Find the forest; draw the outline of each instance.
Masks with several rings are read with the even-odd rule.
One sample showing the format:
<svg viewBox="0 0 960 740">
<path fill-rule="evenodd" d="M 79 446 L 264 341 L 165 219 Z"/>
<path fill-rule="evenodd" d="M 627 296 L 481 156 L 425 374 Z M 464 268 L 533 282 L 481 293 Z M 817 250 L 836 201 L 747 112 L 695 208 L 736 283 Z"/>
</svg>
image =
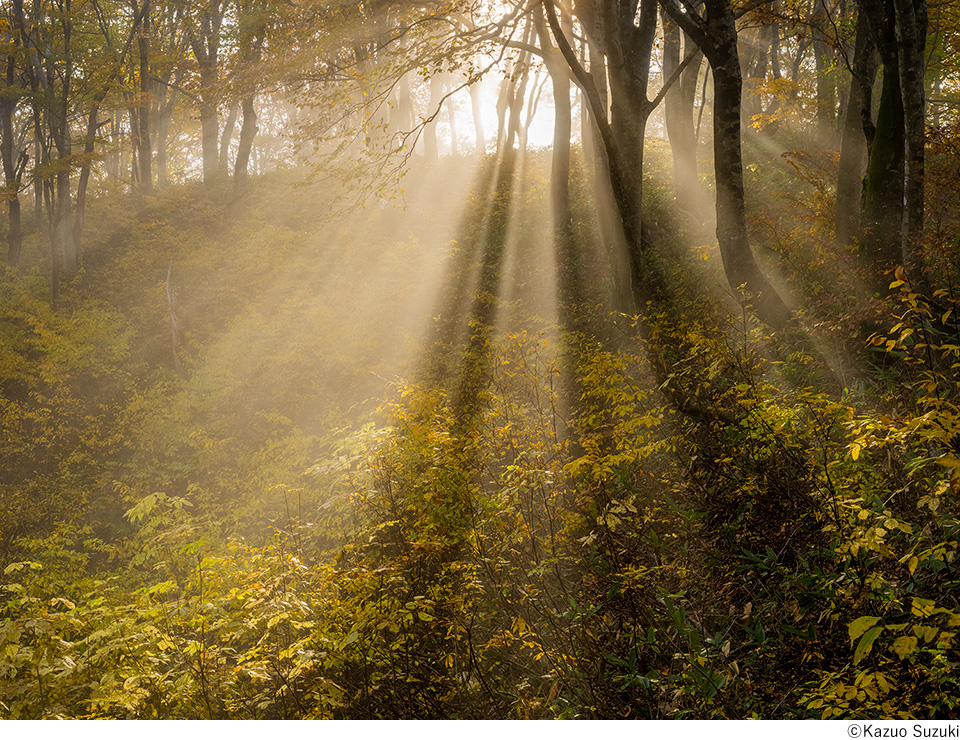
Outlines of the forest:
<svg viewBox="0 0 960 740">
<path fill-rule="evenodd" d="M 6 257 L 0 283 L 0 719 L 956 719 L 960 713 L 960 563 L 960 4 L 945 0 L 0 0 L 0 232 Z"/>
</svg>

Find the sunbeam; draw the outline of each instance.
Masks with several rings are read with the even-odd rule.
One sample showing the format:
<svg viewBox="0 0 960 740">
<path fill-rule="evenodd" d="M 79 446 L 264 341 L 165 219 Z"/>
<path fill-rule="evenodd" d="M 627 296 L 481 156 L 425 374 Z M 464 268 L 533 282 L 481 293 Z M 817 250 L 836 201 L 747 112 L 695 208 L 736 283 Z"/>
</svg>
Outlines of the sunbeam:
<svg viewBox="0 0 960 740">
<path fill-rule="evenodd" d="M 0 719 L 653 719 L 744 720 L 737 732 L 769 733 L 756 719 L 844 719 L 849 736 L 949 737 L 957 707 L 960 482 L 960 15 L 957 3 L 691 0 L 450 0 L 418 3 L 293 0 L 6 0 L 0 3 L 0 231 L 7 245 L 0 298 Z M 681 736 L 717 727 L 678 725 Z"/>
</svg>

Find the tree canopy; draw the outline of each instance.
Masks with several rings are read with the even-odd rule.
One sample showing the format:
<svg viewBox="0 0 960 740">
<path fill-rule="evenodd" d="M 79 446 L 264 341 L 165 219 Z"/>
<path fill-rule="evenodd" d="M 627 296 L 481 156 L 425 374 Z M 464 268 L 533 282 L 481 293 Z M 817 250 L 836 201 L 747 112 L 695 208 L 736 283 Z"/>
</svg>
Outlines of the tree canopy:
<svg viewBox="0 0 960 740">
<path fill-rule="evenodd" d="M 960 522 L 960 184 L 960 14 L 955 3 L 920 0 L 423 0 L 5 0 L 0 9 L 0 152 L 6 261 L 0 303 L 0 718 L 954 718 L 958 705 L 956 568 Z"/>
</svg>

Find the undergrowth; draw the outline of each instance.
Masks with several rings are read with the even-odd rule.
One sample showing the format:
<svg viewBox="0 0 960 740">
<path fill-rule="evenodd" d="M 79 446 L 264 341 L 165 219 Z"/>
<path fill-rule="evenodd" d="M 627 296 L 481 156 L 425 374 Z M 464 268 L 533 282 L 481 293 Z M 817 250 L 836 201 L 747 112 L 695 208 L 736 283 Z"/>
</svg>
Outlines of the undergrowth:
<svg viewBox="0 0 960 740">
<path fill-rule="evenodd" d="M 838 394 L 815 383 L 820 361 L 743 316 L 721 320 L 709 302 L 681 301 L 649 319 L 653 340 L 669 350 L 669 376 L 659 389 L 631 317 L 591 316 L 606 338 L 529 316 L 522 297 L 482 296 L 461 333 L 443 331 L 415 287 L 423 266 L 457 277 L 463 254 L 486 243 L 475 234 L 402 235 L 395 250 L 382 247 L 395 222 L 353 241 L 318 224 L 314 238 L 292 215 L 271 218 L 269 194 L 238 226 L 216 230 L 205 221 L 214 203 L 191 203 L 196 223 L 174 218 L 185 203 L 147 204 L 151 219 L 121 219 L 91 251 L 87 273 L 64 295 L 70 310 L 51 311 L 39 272 L 0 283 L 0 427 L 3 574 L 0 578 L 0 716 L 7 718 L 656 718 L 950 718 L 956 715 L 958 493 L 960 489 L 960 346 L 954 294 L 947 287 L 927 293 L 892 275 L 891 320 L 862 350 L 873 362 L 858 384 Z M 398 315 L 371 323 L 371 295 L 392 306 L 420 305 L 425 325 L 415 327 Z M 402 340 L 415 356 L 432 323 L 438 362 L 396 362 L 386 351 Z M 170 338 L 169 269 L 186 329 L 179 345 Z M 676 411 L 677 395 L 695 399 L 698 415 Z M 487 221 L 485 228 L 509 232 L 509 222 Z M 389 280 L 364 266 L 383 261 Z"/>
</svg>

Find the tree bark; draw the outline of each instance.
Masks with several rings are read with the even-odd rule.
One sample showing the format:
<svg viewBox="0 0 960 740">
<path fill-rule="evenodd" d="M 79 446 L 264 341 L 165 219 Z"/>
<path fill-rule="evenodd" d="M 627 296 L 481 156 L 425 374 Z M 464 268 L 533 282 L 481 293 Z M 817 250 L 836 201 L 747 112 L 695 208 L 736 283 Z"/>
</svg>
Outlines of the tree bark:
<svg viewBox="0 0 960 740">
<path fill-rule="evenodd" d="M 618 209 L 612 187 L 612 179 L 597 116 L 589 102 L 589 94 L 583 93 L 587 103 L 587 122 L 584 148 L 594 165 L 593 169 L 596 213 L 600 238 L 610 259 L 613 276 L 613 303 L 615 310 L 625 313 L 636 310 L 633 299 L 629 267 L 626 257 L 627 251 Z M 606 117 L 608 105 L 606 62 L 600 47 L 588 37 L 587 41 L 590 75 L 593 82 L 597 108 Z"/>
<path fill-rule="evenodd" d="M 427 160 L 434 161 L 439 157 L 439 151 L 437 127 L 437 119 L 439 115 L 444 88 L 442 73 L 436 72 L 430 79 L 430 97 L 428 114 L 431 118 L 424 127 L 424 155 Z"/>
<path fill-rule="evenodd" d="M 570 143 L 572 136 L 572 110 L 570 100 L 570 81 L 569 72 L 558 49 L 552 45 L 541 5 L 535 12 L 536 28 L 546 68 L 552 84 L 554 99 L 554 130 L 553 134 L 550 191 L 555 233 L 562 239 L 571 222 L 569 195 L 570 163 Z M 570 16 L 565 15 L 564 21 Z"/>
<path fill-rule="evenodd" d="M 95 149 L 96 133 L 99 127 L 99 104 L 94 104 L 90 111 L 84 141 L 84 159 L 78 180 L 74 226 L 74 238 L 78 248 L 82 250 L 82 236 L 85 219 L 86 194 L 90 175 L 90 165 L 89 160 Z"/>
<path fill-rule="evenodd" d="M 176 90 L 167 91 L 166 86 L 161 86 L 159 96 L 157 108 L 156 176 L 158 188 L 162 188 L 169 184 L 169 178 L 167 157 L 168 149 L 169 126 L 176 103 L 176 98 L 178 94 Z"/>
<path fill-rule="evenodd" d="M 725 273 L 731 288 L 736 291 L 743 289 L 754 303 L 761 318 L 774 328 L 784 328 L 791 314 L 757 265 L 750 244 L 746 225 L 739 107 L 741 92 L 740 69 L 734 46 L 730 44 L 726 57 L 718 54 L 712 65 L 714 76 L 714 146 L 716 193 L 717 235 Z M 729 17 L 730 26 L 733 22 L 732 12 Z"/>
<path fill-rule="evenodd" d="M 482 104 L 482 88 L 480 82 L 478 81 L 469 87 L 471 101 L 472 113 L 475 136 L 475 150 L 477 154 L 482 155 L 486 153 L 485 135 L 482 118 L 483 105 Z"/>
<path fill-rule="evenodd" d="M 452 96 L 447 98 L 446 103 L 448 118 L 448 123 L 450 130 L 450 135 L 451 143 L 450 152 L 452 156 L 457 156 L 458 150 L 455 103 Z"/>
<path fill-rule="evenodd" d="M 79 256 L 73 236 L 70 179 L 69 169 L 71 149 L 68 110 L 73 68 L 71 41 L 73 28 L 71 0 L 64 0 L 59 19 L 63 53 L 56 60 L 49 45 L 38 39 L 32 40 L 33 50 L 24 50 L 30 61 L 31 88 L 42 95 L 42 102 L 35 101 L 34 118 L 36 137 L 47 159 L 49 152 L 42 127 L 41 106 L 46 110 L 46 124 L 58 156 L 56 178 L 55 203 L 50 230 L 51 246 L 51 287 L 52 303 L 56 302 L 56 243 L 61 251 L 64 269 L 72 274 L 79 268 Z M 13 0 L 14 15 L 22 38 L 26 44 L 30 36 L 27 31 L 22 0 Z M 43 6 L 34 5 L 33 10 L 38 16 L 37 21 L 42 24 Z M 63 63 L 61 67 L 55 66 L 58 61 Z M 42 207 L 38 197 L 38 209 Z"/>
<path fill-rule="evenodd" d="M 522 121 L 522 113 L 529 77 L 529 68 L 528 57 L 526 56 L 519 66 L 519 77 L 511 78 L 511 83 L 508 89 L 508 109 L 504 150 L 510 152 L 521 137 Z"/>
<path fill-rule="evenodd" d="M 234 173 L 234 197 L 241 195 L 245 190 L 248 174 L 249 160 L 255 137 L 258 131 L 255 103 L 253 95 L 247 95 L 242 102 L 242 122 Z"/>
<path fill-rule="evenodd" d="M 829 143 L 835 141 L 836 129 L 836 84 L 831 72 L 831 51 L 823 29 L 830 24 L 829 12 L 823 0 L 817 0 L 812 20 L 813 35 L 813 49 L 815 60 L 816 95 L 817 101 L 816 117 L 818 132 L 823 141 Z"/>
<path fill-rule="evenodd" d="M 56 227 L 62 253 L 64 270 L 69 274 L 75 273 L 79 268 L 80 257 L 74 237 L 73 226 L 73 214 L 70 178 L 70 161 L 72 146 L 68 114 L 73 66 L 71 55 L 72 28 L 71 5 L 70 0 L 65 0 L 61 22 L 65 59 L 61 73 L 57 76 L 61 79 L 59 93 L 54 92 L 53 60 L 48 56 L 46 61 L 50 68 L 46 76 L 48 83 L 47 93 L 54 102 L 49 119 L 50 130 L 59 159 L 56 178 L 57 222 Z"/>
<path fill-rule="evenodd" d="M 12 94 L 16 78 L 15 57 L 10 53 L 6 60 L 6 87 L 12 93 L 0 98 L 0 156 L 4 173 L 5 191 L 8 206 L 7 265 L 13 268 L 18 268 L 22 245 L 21 206 L 19 198 L 20 180 L 19 172 L 26 163 L 21 156 L 16 156 L 14 137 L 14 116 L 17 105 L 16 99 Z"/>
<path fill-rule="evenodd" d="M 904 156 L 905 170 L 902 254 L 903 263 L 918 277 L 922 255 L 922 239 L 924 226 L 925 110 L 925 87 L 924 83 L 925 63 L 924 54 L 928 20 L 925 0 L 894 0 L 897 39 L 899 48 L 898 71 L 904 120 Z"/>
<path fill-rule="evenodd" d="M 864 116 L 869 120 L 871 112 L 871 93 L 879 62 L 864 15 L 860 13 L 857 23 L 850 89 L 845 110 L 841 141 L 835 210 L 835 230 L 838 244 L 849 245 L 860 235 L 862 182 L 868 153 L 868 143 L 863 124 Z"/>
<path fill-rule="evenodd" d="M 642 212 L 642 187 L 643 147 L 646 123 L 652 107 L 646 96 L 650 60 L 656 27 L 656 0 L 641 0 L 638 25 L 634 25 L 634 15 L 624 13 L 611 2 L 597 6 L 577 5 L 577 12 L 590 44 L 606 53 L 606 72 L 610 83 L 610 114 L 608 118 L 606 102 L 601 96 L 602 82 L 583 70 L 561 29 L 551 0 L 544 0 L 551 30 L 569 67 L 574 73 L 596 123 L 626 251 L 632 308 L 635 313 L 643 313 L 648 301 L 653 300 L 663 286 L 646 240 Z"/>
<path fill-rule="evenodd" d="M 741 116 L 742 82 L 735 19 L 729 0 L 706 0 L 706 18 L 702 19 L 694 13 L 685 11 L 676 0 L 661 0 L 662 5 L 671 16 L 694 40 L 710 62 L 714 80 L 714 146 L 717 236 L 725 273 L 731 289 L 737 292 L 743 291 L 760 319 L 773 328 L 784 328 L 791 316 L 791 312 L 757 264 L 752 251 L 746 226 L 741 140 Z"/>
<path fill-rule="evenodd" d="M 150 13 L 149 0 L 145 0 L 143 12 L 142 27 L 138 37 L 140 98 L 138 102 L 138 128 L 139 132 L 138 145 L 139 180 L 140 192 L 145 195 L 151 195 L 153 190 L 151 129 L 151 89 L 149 59 L 149 25 Z"/>
<path fill-rule="evenodd" d="M 699 195 L 696 155 L 696 137 L 693 119 L 693 108 L 700 65 L 699 55 L 683 73 L 680 84 L 675 86 L 668 91 L 664 100 L 664 114 L 668 140 L 672 151 L 675 195 L 678 208 L 687 213 L 695 213 Z M 664 42 L 663 59 L 663 79 L 665 84 L 678 68 L 681 60 L 681 28 L 664 12 L 662 16 Z M 684 50 L 687 54 L 694 45 L 688 35 L 683 34 Z"/>
<path fill-rule="evenodd" d="M 226 172 L 229 170 L 230 154 L 230 147 L 239 111 L 239 107 L 235 102 L 229 109 L 219 140 L 219 152 L 218 167 L 221 172 Z"/>
<path fill-rule="evenodd" d="M 199 28 L 192 24 L 188 26 L 186 36 L 199 68 L 201 86 L 199 108 L 201 123 L 201 143 L 203 176 L 204 182 L 211 182 L 216 176 L 220 168 L 220 152 L 218 102 L 220 32 L 226 6 L 221 4 L 220 0 L 209 0 L 209 5 L 200 11 Z"/>
<path fill-rule="evenodd" d="M 896 70 L 884 65 L 881 95 L 863 189 L 864 255 L 868 263 L 882 271 L 900 263 L 902 255 L 901 248 L 904 191 L 903 182 L 904 147 L 904 121 L 899 82 Z"/>
<path fill-rule="evenodd" d="M 200 105 L 201 129 L 202 168 L 204 181 L 209 182 L 214 179 L 219 169 L 219 117 L 216 103 L 208 99 L 202 101 Z"/>
</svg>

